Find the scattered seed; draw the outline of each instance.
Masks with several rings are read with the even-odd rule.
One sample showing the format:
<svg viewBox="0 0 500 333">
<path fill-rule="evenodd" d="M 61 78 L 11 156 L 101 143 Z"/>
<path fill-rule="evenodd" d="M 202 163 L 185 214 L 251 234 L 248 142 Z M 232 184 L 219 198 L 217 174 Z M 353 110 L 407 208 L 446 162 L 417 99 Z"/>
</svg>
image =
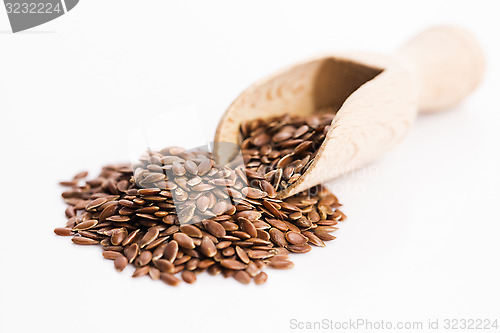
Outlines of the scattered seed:
<svg viewBox="0 0 500 333">
<path fill-rule="evenodd" d="M 251 279 L 250 275 L 246 272 L 242 270 L 241 270 L 239 271 L 238 271 L 233 275 L 234 279 L 243 284 L 247 284 L 250 283 Z"/>
<path fill-rule="evenodd" d="M 125 270 L 124 269 L 128 264 L 128 260 L 123 255 L 118 257 L 114 260 L 114 265 L 116 270 L 121 272 L 121 271 Z"/>
<path fill-rule="evenodd" d="M 92 245 L 99 244 L 99 241 L 90 238 L 78 236 L 75 236 L 71 239 L 73 243 L 80 245 Z"/>
<path fill-rule="evenodd" d="M 73 235 L 72 229 L 68 228 L 55 228 L 54 231 L 55 234 L 61 236 L 69 236 Z"/>
<path fill-rule="evenodd" d="M 255 284 L 259 285 L 265 283 L 267 280 L 267 274 L 265 272 L 261 272 L 254 278 Z"/>
<path fill-rule="evenodd" d="M 189 284 L 196 282 L 196 274 L 191 271 L 188 271 L 186 270 L 182 272 L 181 276 L 184 281 Z"/>
<path fill-rule="evenodd" d="M 180 282 L 180 280 L 172 274 L 168 273 L 160 273 L 160 279 L 167 284 L 173 286 L 177 286 Z"/>
</svg>

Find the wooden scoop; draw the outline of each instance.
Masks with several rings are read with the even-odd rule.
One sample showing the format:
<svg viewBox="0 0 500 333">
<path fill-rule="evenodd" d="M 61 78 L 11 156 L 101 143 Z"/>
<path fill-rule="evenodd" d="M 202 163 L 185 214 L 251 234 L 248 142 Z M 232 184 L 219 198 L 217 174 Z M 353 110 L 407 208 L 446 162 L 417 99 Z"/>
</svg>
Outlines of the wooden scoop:
<svg viewBox="0 0 500 333">
<path fill-rule="evenodd" d="M 425 31 L 413 39 L 395 54 L 391 56 L 360 52 L 331 55 L 290 67 L 249 87 L 231 104 L 219 123 L 215 137 L 215 142 L 239 143 L 239 127 L 241 122 L 257 118 L 265 118 L 282 114 L 307 115 L 325 107 L 331 107 L 338 110 L 327 135 L 313 162 L 297 181 L 278 194 L 279 198 L 288 197 L 361 166 L 377 158 L 401 141 L 410 129 L 418 111 L 422 113 L 431 113 L 454 106 L 474 90 L 482 78 L 484 70 L 484 58 L 479 45 L 469 33 L 456 27 L 440 26 Z M 218 154 L 216 146 L 214 153 Z"/>
</svg>

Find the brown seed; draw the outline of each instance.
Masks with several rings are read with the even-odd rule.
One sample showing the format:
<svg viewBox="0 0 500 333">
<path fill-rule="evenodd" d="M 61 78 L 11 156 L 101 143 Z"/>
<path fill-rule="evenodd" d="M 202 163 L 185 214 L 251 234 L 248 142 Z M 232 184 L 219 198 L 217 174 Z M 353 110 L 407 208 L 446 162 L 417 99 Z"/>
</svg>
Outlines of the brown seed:
<svg viewBox="0 0 500 333">
<path fill-rule="evenodd" d="M 246 264 L 243 263 L 239 261 L 232 259 L 222 259 L 220 262 L 221 265 L 226 268 L 234 270 L 241 270 L 246 268 Z"/>
<path fill-rule="evenodd" d="M 330 241 L 336 239 L 336 237 L 332 235 L 325 231 L 320 231 L 314 230 L 314 234 L 319 238 L 324 241 Z"/>
<path fill-rule="evenodd" d="M 203 223 L 206 230 L 214 236 L 218 238 L 223 238 L 226 234 L 224 227 L 219 223 L 211 220 L 204 220 Z"/>
<path fill-rule="evenodd" d="M 160 271 L 155 267 L 150 266 L 146 266 L 144 267 L 149 267 L 149 274 L 152 280 L 156 280 L 160 279 Z"/>
<path fill-rule="evenodd" d="M 260 184 L 262 188 L 267 194 L 268 197 L 271 198 L 275 198 L 276 196 L 276 192 L 274 188 L 269 182 L 265 180 L 262 180 L 261 179 Z"/>
<path fill-rule="evenodd" d="M 187 270 L 192 271 L 196 269 L 198 267 L 199 259 L 195 258 L 192 258 L 186 263 L 185 268 Z"/>
<path fill-rule="evenodd" d="M 289 269 L 294 267 L 294 263 L 288 260 L 271 260 L 269 264 L 270 267 L 277 269 Z"/>
<path fill-rule="evenodd" d="M 124 268 L 128 265 L 128 259 L 123 256 L 118 256 L 114 261 L 114 265 L 116 270 L 121 272 L 122 270 L 123 272 Z"/>
<path fill-rule="evenodd" d="M 243 195 L 249 198 L 254 199 L 258 199 L 263 198 L 267 196 L 267 193 L 256 188 L 248 187 L 246 187 L 241 190 L 241 191 Z"/>
<path fill-rule="evenodd" d="M 219 274 L 221 271 L 221 267 L 218 265 L 213 265 L 209 267 L 207 271 L 208 271 L 209 274 L 213 276 Z"/>
<path fill-rule="evenodd" d="M 180 232 L 173 235 L 174 239 L 178 244 L 180 246 L 187 249 L 194 249 L 195 247 L 195 245 L 192 238 L 187 235 L 183 233 Z"/>
<path fill-rule="evenodd" d="M 106 198 L 98 198 L 93 200 L 86 206 L 86 210 L 88 211 L 93 210 L 104 204 L 107 200 Z"/>
<path fill-rule="evenodd" d="M 143 266 L 136 268 L 136 269 L 133 274 L 132 277 L 139 277 L 143 276 L 148 275 L 150 268 L 150 266 Z"/>
<path fill-rule="evenodd" d="M 210 259 L 203 259 L 205 260 L 201 260 L 198 264 L 198 268 L 200 269 L 204 269 L 209 267 L 215 263 L 216 262 Z"/>
<path fill-rule="evenodd" d="M 285 221 L 283 221 L 275 219 L 267 219 L 267 222 L 273 226 L 274 227 L 282 231 L 286 231 L 289 229 Z"/>
<path fill-rule="evenodd" d="M 193 175 L 197 175 L 198 171 L 198 167 L 195 162 L 194 162 L 190 160 L 186 160 L 184 166 L 187 172 L 191 173 Z"/>
<path fill-rule="evenodd" d="M 242 230 L 247 233 L 250 237 L 254 238 L 257 237 L 257 230 L 253 224 L 252 222 L 245 218 L 240 218 L 240 225 Z"/>
<path fill-rule="evenodd" d="M 237 246 L 235 247 L 236 253 L 237 255 L 240 260 L 246 264 L 249 264 L 250 260 L 248 256 L 244 250 L 241 247 Z"/>
<path fill-rule="evenodd" d="M 206 236 L 205 235 L 202 239 L 201 245 L 200 246 L 200 250 L 205 256 L 210 257 L 214 257 L 217 252 L 216 246 L 214 244 L 210 238 Z"/>
<path fill-rule="evenodd" d="M 88 220 L 81 223 L 80 223 L 73 228 L 73 231 L 78 231 L 91 229 L 97 225 L 98 224 L 98 220 Z"/>
<path fill-rule="evenodd" d="M 250 261 L 246 269 L 246 271 L 251 277 L 255 277 L 259 272 L 260 271 L 258 267 L 257 266 L 254 261 Z"/>
<path fill-rule="evenodd" d="M 157 247 L 162 245 L 166 245 L 165 242 L 169 237 L 170 236 L 166 236 L 164 237 L 160 237 L 155 240 L 145 247 L 146 250 L 151 250 L 157 248 Z"/>
<path fill-rule="evenodd" d="M 254 278 L 255 284 L 259 285 L 265 283 L 267 280 L 267 274 L 265 272 L 261 272 Z"/>
<path fill-rule="evenodd" d="M 208 208 L 210 204 L 210 199 L 206 196 L 201 196 L 197 199 L 196 203 L 196 207 L 202 212 L 205 212 Z"/>
<path fill-rule="evenodd" d="M 118 209 L 118 202 L 111 202 L 102 210 L 99 216 L 99 222 L 103 222 L 109 217 L 110 217 L 116 213 Z"/>
<path fill-rule="evenodd" d="M 124 248 L 124 254 L 130 263 L 134 261 L 136 258 L 138 254 L 139 250 L 139 246 L 135 243 L 132 244 Z"/>
<path fill-rule="evenodd" d="M 250 220 L 257 220 L 261 218 L 262 214 L 261 212 L 250 210 L 244 210 L 246 211 L 241 211 L 236 214 L 236 216 L 237 218 L 242 217 L 246 218 Z"/>
<path fill-rule="evenodd" d="M 233 247 L 230 247 L 226 248 L 222 250 L 222 254 L 226 257 L 229 257 L 234 255 L 235 253 L 235 249 Z"/>
<path fill-rule="evenodd" d="M 141 195 L 146 196 L 150 196 L 159 194 L 161 191 L 161 189 L 155 188 L 149 188 L 145 189 L 139 189 L 138 192 Z"/>
<path fill-rule="evenodd" d="M 212 209 L 212 212 L 216 215 L 220 215 L 224 213 L 228 208 L 227 203 L 223 201 L 219 201 L 217 204 L 216 203 Z"/>
<path fill-rule="evenodd" d="M 186 283 L 191 284 L 195 282 L 196 282 L 196 274 L 191 271 L 183 271 L 181 274 L 182 279 L 186 282 Z"/>
<path fill-rule="evenodd" d="M 270 238 L 276 245 L 280 247 L 283 247 L 288 244 L 282 231 L 279 230 L 275 228 L 271 228 L 269 231 Z"/>
<path fill-rule="evenodd" d="M 159 234 L 159 229 L 155 227 L 151 227 L 148 231 L 142 238 L 140 243 L 140 247 L 143 248 L 145 247 L 155 240 L 156 240 Z"/>
<path fill-rule="evenodd" d="M 136 229 L 136 230 L 132 232 L 121 242 L 123 246 L 129 245 L 135 238 L 140 231 L 140 229 Z"/>
<path fill-rule="evenodd" d="M 191 237 L 197 238 L 201 238 L 203 235 L 200 229 L 193 225 L 181 225 L 180 227 L 180 231 L 186 234 Z"/>
<path fill-rule="evenodd" d="M 302 234 L 307 237 L 309 243 L 313 245 L 321 247 L 325 247 L 326 245 L 318 236 L 313 233 L 309 231 L 303 231 Z"/>
<path fill-rule="evenodd" d="M 308 241 L 307 237 L 306 237 L 300 233 L 290 231 L 285 234 L 285 237 L 288 242 L 292 244 L 304 244 Z"/>
<path fill-rule="evenodd" d="M 180 280 L 172 274 L 168 273 L 160 273 L 160 279 L 167 284 L 173 286 L 177 286 L 180 282 Z"/>
<path fill-rule="evenodd" d="M 59 236 L 69 236 L 73 235 L 72 229 L 68 228 L 55 228 L 54 231 L 55 234 Z"/>
<path fill-rule="evenodd" d="M 125 238 L 126 238 L 128 234 L 127 229 L 123 228 L 121 228 L 114 231 L 111 236 L 111 243 L 114 245 L 120 245 Z"/>
<path fill-rule="evenodd" d="M 300 233 L 300 229 L 294 224 L 287 221 L 283 221 L 286 225 L 289 230 L 297 233 Z"/>
<path fill-rule="evenodd" d="M 104 251 L 103 250 L 102 255 L 105 259 L 109 259 L 114 260 L 119 257 L 123 256 L 123 254 L 119 252 L 113 251 Z"/>
<path fill-rule="evenodd" d="M 99 241 L 90 238 L 78 236 L 75 236 L 71 239 L 73 243 L 80 245 L 92 245 L 99 244 Z"/>
<path fill-rule="evenodd" d="M 137 260 L 137 263 L 141 266 L 147 265 L 152 259 L 152 253 L 149 251 L 143 251 L 139 256 Z"/>
<path fill-rule="evenodd" d="M 179 221 L 181 224 L 189 222 L 193 218 L 196 207 L 195 205 L 190 205 L 186 207 L 179 212 L 178 217 Z"/>
<path fill-rule="evenodd" d="M 165 259 L 171 261 L 169 262 L 173 262 L 177 256 L 178 252 L 178 245 L 177 241 L 173 240 L 168 243 L 163 256 Z"/>
<path fill-rule="evenodd" d="M 202 176 L 208 173 L 212 167 L 212 164 L 210 160 L 208 159 L 203 160 L 198 166 L 198 175 Z"/>
<path fill-rule="evenodd" d="M 71 187 L 78 185 L 77 184 L 79 183 L 76 181 L 62 181 L 58 183 L 62 186 Z"/>
<path fill-rule="evenodd" d="M 286 248 L 290 251 L 296 253 L 305 253 L 310 251 L 311 250 L 311 246 L 307 244 L 301 244 L 297 245 L 287 245 Z"/>
<path fill-rule="evenodd" d="M 247 284 L 250 283 L 251 279 L 250 275 L 246 272 L 242 270 L 241 270 L 239 271 L 238 271 L 233 275 L 234 279 L 243 284 Z"/>
<path fill-rule="evenodd" d="M 251 250 L 247 252 L 247 255 L 252 259 L 265 259 L 273 256 L 274 254 L 268 251 L 262 250 Z"/>
<path fill-rule="evenodd" d="M 175 175 L 179 176 L 183 176 L 186 172 L 186 171 L 183 165 L 176 161 L 177 162 L 173 162 L 172 167 L 172 171 Z"/>
<path fill-rule="evenodd" d="M 272 137 L 273 142 L 281 142 L 286 140 L 292 137 L 294 132 L 290 131 L 283 130 L 273 136 L 273 139 Z"/>
<path fill-rule="evenodd" d="M 154 251 L 153 250 L 153 255 L 152 259 L 154 260 L 162 258 L 164 254 L 166 247 L 167 249 L 167 244 L 165 243 L 162 244 L 156 247 Z"/>
<path fill-rule="evenodd" d="M 69 206 L 69 208 L 68 206 L 65 212 L 66 217 L 70 218 L 76 216 L 76 211 L 74 207 L 73 206 Z"/>
<path fill-rule="evenodd" d="M 107 218 L 106 219 L 107 221 L 116 222 L 126 222 L 130 221 L 130 218 L 128 216 L 118 215 L 114 215 Z"/>
<path fill-rule="evenodd" d="M 169 273 L 173 273 L 175 267 L 173 263 L 168 260 L 164 259 L 157 259 L 159 260 L 154 260 L 153 263 L 161 272 Z"/>
<path fill-rule="evenodd" d="M 112 251 L 121 252 L 125 249 L 121 246 L 107 246 L 103 245 L 102 248 L 102 250 L 107 251 Z"/>
</svg>

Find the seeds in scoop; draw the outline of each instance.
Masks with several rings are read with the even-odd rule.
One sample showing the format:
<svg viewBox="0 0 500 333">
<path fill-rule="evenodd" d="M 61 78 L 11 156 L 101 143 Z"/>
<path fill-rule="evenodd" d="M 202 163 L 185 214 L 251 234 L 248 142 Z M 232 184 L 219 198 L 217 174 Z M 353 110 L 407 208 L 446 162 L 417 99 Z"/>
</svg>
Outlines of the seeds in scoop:
<svg viewBox="0 0 500 333">
<path fill-rule="evenodd" d="M 266 134 L 248 141 L 242 152 L 248 167 L 220 168 L 207 155 L 175 149 L 176 156 L 170 149 L 152 153 L 135 172 L 128 166 L 106 166 L 97 180 L 87 180 L 85 187 L 74 185 L 62 195 L 70 207 L 66 213 L 69 217 L 66 228 L 58 228 L 55 234 L 72 235 L 74 243 L 87 245 L 101 243 L 104 250 L 103 257 L 116 261 L 120 270 L 127 261 L 137 266 L 133 277 L 148 275 L 153 279 L 161 279 L 175 285 L 181 281 L 173 275 L 179 272 L 187 283 L 196 279 L 196 273 L 206 270 L 211 274 L 223 273 L 245 283 L 253 277 L 257 283 L 265 282 L 267 275 L 260 271 L 265 264 L 284 269 L 294 265 L 286 257 L 288 252 L 304 253 L 310 250 L 310 245 L 324 246 L 324 240 L 335 238 L 329 233 L 337 229 L 332 226 L 345 218 L 337 199 L 319 186 L 285 200 L 275 199 L 276 192 L 296 180 L 311 162 L 327 125 L 323 124 L 320 118 L 303 123 L 286 118 L 268 128 L 265 121 L 245 132 L 249 136 Z M 292 133 L 290 138 L 273 141 L 272 137 L 288 137 Z M 261 145 L 253 149 L 252 144 Z M 176 174 L 172 171 L 174 162 Z M 267 127 L 263 131 L 259 126 Z M 137 188 L 143 185 L 148 188 Z"/>
</svg>

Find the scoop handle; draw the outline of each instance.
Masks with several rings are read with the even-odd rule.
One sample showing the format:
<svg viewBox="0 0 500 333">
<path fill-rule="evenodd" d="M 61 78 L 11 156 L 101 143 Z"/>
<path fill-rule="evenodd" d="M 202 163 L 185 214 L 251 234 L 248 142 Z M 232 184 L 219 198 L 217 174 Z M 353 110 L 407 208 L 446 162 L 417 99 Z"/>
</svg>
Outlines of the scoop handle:
<svg viewBox="0 0 500 333">
<path fill-rule="evenodd" d="M 418 105 L 421 113 L 431 113 L 446 109 L 459 103 L 477 87 L 483 76 L 485 65 L 484 55 L 476 39 L 468 32 L 460 28 L 449 26 L 437 26 L 424 31 L 412 39 L 395 54 L 406 62 L 414 74 L 418 91 Z"/>
</svg>

